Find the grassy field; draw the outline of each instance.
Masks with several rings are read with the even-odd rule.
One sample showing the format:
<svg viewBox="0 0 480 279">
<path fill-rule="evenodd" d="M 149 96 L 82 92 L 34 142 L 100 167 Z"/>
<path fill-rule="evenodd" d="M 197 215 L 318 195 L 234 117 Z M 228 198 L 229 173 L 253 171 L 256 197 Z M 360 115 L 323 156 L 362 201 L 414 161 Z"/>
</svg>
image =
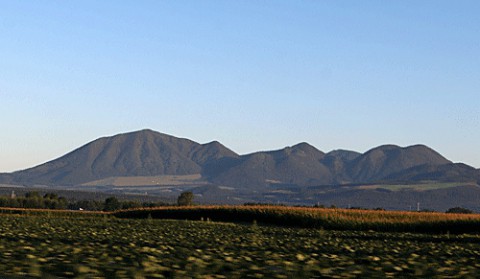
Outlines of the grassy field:
<svg viewBox="0 0 480 279">
<path fill-rule="evenodd" d="M 480 263 L 476 260 L 480 255 L 480 235 L 433 235 L 405 233 L 391 233 L 291 228 L 250 224 L 241 224 L 193 221 L 142 219 L 121 219 L 108 215 L 81 215 L 65 217 L 43 214 L 3 214 L 0 219 L 0 274 L 5 278 L 209 278 L 372 278 L 399 277 L 440 278 L 474 278 L 480 270 Z"/>
<path fill-rule="evenodd" d="M 110 213 L 61 210 L 36 210 L 0 208 L 0 278 L 7 278 L 368 278 L 405 277 L 434 278 L 475 278 L 480 271 L 480 263 L 476 260 L 480 255 L 480 214 L 457 214 L 379 211 L 270 206 L 195 206 L 191 207 L 166 207 L 130 210 Z"/>
<path fill-rule="evenodd" d="M 197 185 L 203 185 L 208 184 L 202 179 L 201 174 L 194 174 L 192 175 L 172 175 L 150 176 L 121 177 L 113 177 L 94 181 L 82 184 L 82 186 L 98 186 L 109 185 L 119 187 L 151 186 L 174 186 Z"/>
<path fill-rule="evenodd" d="M 0 208 L 0 215 L 10 215 L 15 214 L 23 216 L 37 216 L 75 218 L 81 217 L 98 218 L 139 219 L 169 219 L 199 221 L 205 220 L 235 223 L 254 223 L 286 227 L 309 228 L 316 229 L 389 232 L 402 232 L 440 234 L 480 233 L 480 214 L 455 214 L 449 213 L 427 212 L 388 211 L 378 210 L 340 209 L 305 207 L 271 206 L 259 206 L 167 206 L 152 208 L 143 208 L 124 210 L 113 212 L 34 209 Z"/>
<path fill-rule="evenodd" d="M 476 183 L 421 183 L 419 184 L 386 184 L 372 185 L 368 185 L 356 186 L 357 188 L 362 189 L 384 189 L 392 191 L 410 190 L 423 191 L 441 189 L 470 185 L 476 185 Z"/>
</svg>

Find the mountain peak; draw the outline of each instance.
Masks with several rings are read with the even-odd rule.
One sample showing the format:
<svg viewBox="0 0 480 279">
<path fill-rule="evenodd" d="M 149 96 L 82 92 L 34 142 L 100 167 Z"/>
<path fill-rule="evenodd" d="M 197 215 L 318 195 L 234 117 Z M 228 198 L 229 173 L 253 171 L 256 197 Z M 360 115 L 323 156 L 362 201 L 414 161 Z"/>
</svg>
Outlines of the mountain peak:
<svg viewBox="0 0 480 279">
<path fill-rule="evenodd" d="M 290 147 L 293 149 L 299 149 L 308 152 L 322 152 L 319 150 L 315 147 L 306 142 L 302 142 Z"/>
<path fill-rule="evenodd" d="M 0 176 L 0 181 L 14 184 L 77 185 L 114 177 L 142 177 L 172 175 L 197 175 L 203 182 L 220 185 L 250 187 L 264 186 L 271 182 L 283 184 L 308 186 L 352 183 L 377 182 L 400 177 L 434 177 L 441 172 L 440 180 L 447 180 L 455 172 L 459 178 L 464 172 L 468 177 L 479 172 L 475 169 L 469 170 L 455 165 L 434 150 L 425 145 L 420 144 L 404 147 L 389 144 L 376 147 L 362 154 L 346 150 L 335 150 L 326 154 L 306 142 L 302 142 L 279 150 L 254 153 L 240 156 L 217 141 L 201 144 L 191 140 L 160 133 L 150 129 L 144 129 L 97 139 L 57 159 L 26 170 Z M 429 176 L 422 175 L 429 172 Z"/>
<path fill-rule="evenodd" d="M 302 142 L 292 146 L 288 146 L 282 149 L 271 151 L 253 153 L 256 154 L 267 154 L 277 157 L 275 158 L 280 158 L 292 156 L 292 155 L 304 157 L 312 157 L 320 159 L 325 155 L 324 153 L 313 146 L 305 142 Z"/>
<path fill-rule="evenodd" d="M 391 144 L 385 144 L 377 147 L 375 147 L 367 151 L 366 154 L 370 153 L 371 152 L 379 152 L 379 151 L 383 152 L 387 152 L 389 151 L 402 149 L 403 148 L 397 145 Z"/>
<path fill-rule="evenodd" d="M 124 136 L 139 135 L 146 135 L 150 134 L 161 135 L 166 135 L 159 132 L 149 129 L 140 129 L 142 130 L 133 131 L 122 133 L 117 134 L 112 136 L 108 136 L 105 138 L 112 138 Z"/>
<path fill-rule="evenodd" d="M 351 167 L 352 176 L 354 180 L 365 182 L 377 181 L 403 170 L 423 165 L 441 165 L 451 163 L 451 162 L 432 149 L 424 145 L 414 145 L 406 147 L 401 147 L 394 145 L 383 145 L 372 149 L 357 158 Z"/>
<path fill-rule="evenodd" d="M 15 173 L 18 183 L 28 183 L 32 180 L 36 184 L 76 185 L 91 181 L 110 177 L 174 175 L 180 175 L 201 174 L 204 163 L 224 157 L 233 157 L 237 155 L 219 143 L 213 143 L 209 145 L 202 145 L 193 141 L 164 134 L 148 129 L 119 134 L 95 140 L 59 158 L 36 167 Z"/>
</svg>

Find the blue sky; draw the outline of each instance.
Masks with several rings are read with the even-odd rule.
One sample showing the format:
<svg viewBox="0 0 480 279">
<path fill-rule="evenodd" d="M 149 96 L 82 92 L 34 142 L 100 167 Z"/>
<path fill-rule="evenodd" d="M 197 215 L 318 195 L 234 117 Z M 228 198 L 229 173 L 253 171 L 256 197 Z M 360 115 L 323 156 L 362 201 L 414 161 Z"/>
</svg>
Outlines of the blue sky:
<svg viewBox="0 0 480 279">
<path fill-rule="evenodd" d="M 204 143 L 217 140 L 239 153 L 276 149 L 306 141 L 325 152 L 335 149 L 347 149 L 362 152 L 382 144 L 412 145 L 425 143 L 450 159 L 480 167 L 480 96 L 480 1 L 457 1 L 193 1 L 26 1 L 0 1 L 0 173 L 30 167 L 58 157 L 98 137 L 147 128 Z"/>
</svg>

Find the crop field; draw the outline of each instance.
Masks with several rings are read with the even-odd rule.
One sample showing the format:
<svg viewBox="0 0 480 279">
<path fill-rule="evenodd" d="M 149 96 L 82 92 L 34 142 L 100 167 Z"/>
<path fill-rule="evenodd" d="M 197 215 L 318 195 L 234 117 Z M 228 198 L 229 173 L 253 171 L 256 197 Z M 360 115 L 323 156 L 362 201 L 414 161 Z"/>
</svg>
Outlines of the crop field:
<svg viewBox="0 0 480 279">
<path fill-rule="evenodd" d="M 122 219 L 107 215 L 86 215 L 68 216 L 40 214 L 1 214 L 0 219 L 0 272 L 3 278 L 310 278 L 383 278 L 388 277 L 461 278 L 476 277 L 480 271 L 480 235 L 468 235 L 393 233 L 366 231 L 345 231 L 293 228 L 247 224 L 222 223 L 206 221 L 194 221 L 143 219 Z"/>
<path fill-rule="evenodd" d="M 364 210 L 340 209 L 301 207 L 271 206 L 192 206 L 190 207 L 162 207 L 126 210 L 113 213 L 118 218 L 141 218 L 195 220 L 209 219 L 214 221 L 251 223 L 255 221 L 264 224 L 295 227 L 335 230 L 371 230 L 383 232 L 449 233 L 480 233 L 480 214 L 463 214 L 390 211 Z"/>
<path fill-rule="evenodd" d="M 469 182 L 461 183 L 439 183 L 433 182 L 431 183 L 409 184 L 388 184 L 368 185 L 356 186 L 356 188 L 361 189 L 386 189 L 392 191 L 410 190 L 423 191 L 441 189 L 456 187 L 461 186 L 474 186 L 478 184 L 472 182 L 468 183 Z"/>
</svg>

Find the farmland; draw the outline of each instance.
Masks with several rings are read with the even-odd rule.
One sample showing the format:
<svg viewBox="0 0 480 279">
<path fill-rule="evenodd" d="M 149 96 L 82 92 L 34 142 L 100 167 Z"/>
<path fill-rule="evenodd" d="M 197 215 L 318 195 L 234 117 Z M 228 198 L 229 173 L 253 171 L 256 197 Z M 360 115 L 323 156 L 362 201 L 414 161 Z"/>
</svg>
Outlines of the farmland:
<svg viewBox="0 0 480 279">
<path fill-rule="evenodd" d="M 328 230 L 320 228 L 304 228 L 259 225 L 255 222 L 231 223 L 213 222 L 206 218 L 200 221 L 118 218 L 111 214 L 76 214 L 66 211 L 13 211 L 3 210 L 0 220 L 0 268 L 2 275 L 14 278 L 58 278 L 211 278 L 306 278 L 310 277 L 341 278 L 423 277 L 438 277 L 463 278 L 477 274 L 480 266 L 476 259 L 480 256 L 480 236 L 475 234 L 451 234 L 447 233 L 425 234 L 406 232 L 393 232 L 342 230 Z M 339 212 L 331 209 L 330 213 Z"/>
<path fill-rule="evenodd" d="M 463 183 L 459 185 L 459 183 L 451 183 L 445 182 L 441 183 L 434 182 L 430 183 L 410 184 L 386 184 L 370 185 L 366 185 L 356 186 L 356 188 L 361 189 L 384 189 L 392 191 L 411 190 L 422 191 L 451 188 L 461 186 L 475 186 L 477 183 Z"/>
<path fill-rule="evenodd" d="M 372 230 L 384 232 L 411 232 L 434 233 L 480 233 L 480 214 L 457 214 L 391 211 L 373 210 L 360 210 L 302 207 L 270 206 L 192 206 L 190 207 L 163 207 L 126 210 L 115 212 L 114 216 L 121 218 L 144 218 L 194 220 L 208 219 L 216 221 L 233 222 L 243 222 L 250 223 L 256 221 L 264 224 L 308 228 L 335 230 Z"/>
</svg>

